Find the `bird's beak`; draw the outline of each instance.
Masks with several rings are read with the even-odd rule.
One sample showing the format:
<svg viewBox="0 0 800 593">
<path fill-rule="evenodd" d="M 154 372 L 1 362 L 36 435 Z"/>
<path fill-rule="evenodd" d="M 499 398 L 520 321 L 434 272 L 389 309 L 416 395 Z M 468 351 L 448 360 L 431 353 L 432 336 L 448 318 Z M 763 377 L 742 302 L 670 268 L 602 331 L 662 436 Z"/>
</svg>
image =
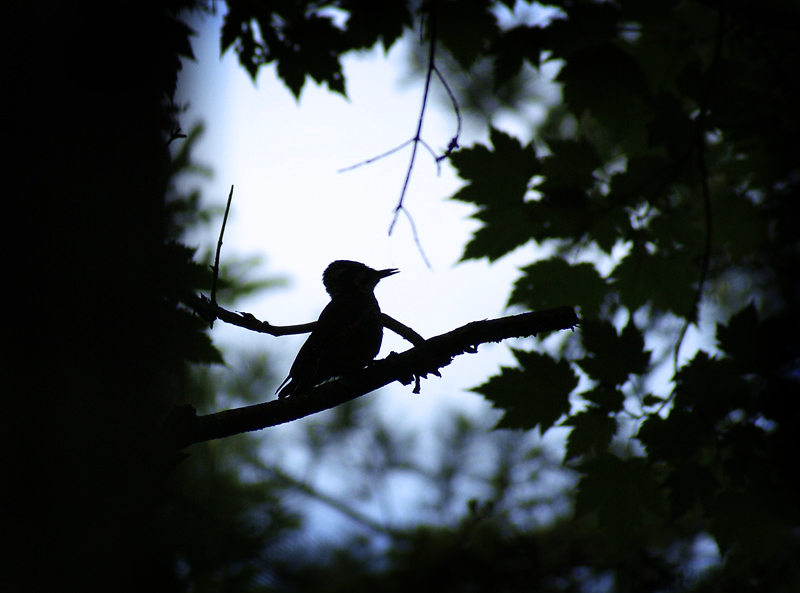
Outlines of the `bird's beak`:
<svg viewBox="0 0 800 593">
<path fill-rule="evenodd" d="M 396 269 L 386 269 L 382 270 L 378 270 L 378 278 L 381 279 L 385 278 L 394 274 L 399 273 L 400 270 Z"/>
</svg>

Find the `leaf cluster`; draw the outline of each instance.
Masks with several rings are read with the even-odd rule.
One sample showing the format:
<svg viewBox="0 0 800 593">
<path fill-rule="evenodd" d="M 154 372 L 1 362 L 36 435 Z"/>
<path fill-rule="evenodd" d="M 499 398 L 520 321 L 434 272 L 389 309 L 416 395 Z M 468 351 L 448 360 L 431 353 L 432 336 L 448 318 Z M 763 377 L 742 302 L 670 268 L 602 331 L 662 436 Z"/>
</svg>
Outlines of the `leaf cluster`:
<svg viewBox="0 0 800 593">
<path fill-rule="evenodd" d="M 380 42 L 386 52 L 401 36 L 405 28 L 411 25 L 411 8 L 405 0 L 387 0 L 377 4 L 368 0 L 336 0 L 332 2 L 297 2 L 293 0 L 283 0 L 275 2 L 254 2 L 250 0 L 230 0 L 221 35 L 221 49 L 223 53 L 231 48 L 235 49 L 241 64 L 255 81 L 261 66 L 275 63 L 278 77 L 298 100 L 308 77 L 318 84 L 324 84 L 332 91 L 346 96 L 345 80 L 340 59 L 347 53 L 370 48 Z"/>
<path fill-rule="evenodd" d="M 560 125 L 549 125 L 541 142 L 525 144 L 493 125 L 488 142 L 454 152 L 449 158 L 465 185 L 451 198 L 472 205 L 478 226 L 461 258 L 497 260 L 528 245 L 551 254 L 522 267 L 507 304 L 535 310 L 568 303 L 580 307 L 581 335 L 536 353 L 513 349 L 517 363 L 475 389 L 505 413 L 497 427 L 546 430 L 553 426 L 570 427 L 565 459 L 581 473 L 575 504 L 576 518 L 597 524 L 618 551 L 647 535 L 656 547 L 680 535 L 710 533 L 726 562 L 713 577 L 720 583 L 764 573 L 777 589 L 799 581 L 789 557 L 798 550 L 799 498 L 791 480 L 797 468 L 786 456 L 795 448 L 800 388 L 797 378 L 797 265 L 798 134 L 800 130 L 800 88 L 797 83 L 800 50 L 789 32 L 800 23 L 798 8 L 772 1 L 768 7 L 784 19 L 780 24 L 750 15 L 749 4 L 647 2 L 628 0 L 613 3 L 549 2 L 557 11 L 536 23 L 478 28 L 482 41 L 470 40 L 473 50 L 450 48 L 466 70 L 484 60 L 493 64 L 494 89 L 522 75 L 524 68 L 558 67 L 554 82 L 561 91 Z M 717 342 L 711 353 L 693 349 L 684 363 L 687 330 L 707 314 L 719 320 L 706 330 Z"/>
</svg>

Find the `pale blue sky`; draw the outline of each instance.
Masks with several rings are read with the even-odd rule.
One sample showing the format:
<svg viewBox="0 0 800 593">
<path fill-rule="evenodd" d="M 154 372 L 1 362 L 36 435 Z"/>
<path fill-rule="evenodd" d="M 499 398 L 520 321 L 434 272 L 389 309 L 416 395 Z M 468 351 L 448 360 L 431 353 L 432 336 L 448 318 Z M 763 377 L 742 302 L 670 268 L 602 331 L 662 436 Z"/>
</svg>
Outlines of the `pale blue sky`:
<svg viewBox="0 0 800 593">
<path fill-rule="evenodd" d="M 255 86 L 231 51 L 219 59 L 219 19 L 207 19 L 193 42 L 197 62 L 184 62 L 178 101 L 191 103 L 182 120 L 185 129 L 201 118 L 207 129 L 194 157 L 214 170 L 214 179 L 200 184 L 206 201 L 223 204 L 231 184 L 235 185 L 233 206 L 225 237 L 223 257 L 258 255 L 265 257 L 264 274 L 287 276 L 289 285 L 240 304 L 240 308 L 275 324 L 291 324 L 314 320 L 328 300 L 321 283 L 321 272 L 334 259 L 354 259 L 376 268 L 397 267 L 402 273 L 381 283 L 376 292 L 383 310 L 428 338 L 472 321 L 501 316 L 518 266 L 530 261 L 532 252 L 528 247 L 491 266 L 483 261 L 455 265 L 476 223 L 467 219 L 469 206 L 446 200 L 462 183 L 444 161 L 440 175 L 428 152 L 420 149 L 406 199 L 432 270 L 427 268 L 415 245 L 407 220 L 402 215 L 391 238 L 387 233 L 410 157 L 410 146 L 383 160 L 343 174 L 336 171 L 387 151 L 414 136 L 422 95 L 422 81 L 409 79 L 404 46 L 397 46 L 385 57 L 381 49 L 344 59 L 349 101 L 309 82 L 305 87 L 299 103 L 275 77 L 273 67 L 263 68 Z M 478 354 L 461 356 L 443 371 L 443 378 L 424 381 L 422 396 L 411 395 L 410 389 L 395 385 L 387 389 L 386 404 L 397 412 L 423 414 L 442 401 L 466 403 L 469 409 L 483 408 L 478 397 L 465 391 L 513 361 L 505 345 L 483 345 Z M 277 355 L 276 372 L 285 373 L 305 337 L 270 338 L 216 325 L 214 338 L 258 347 L 268 341 Z M 456 128 L 455 116 L 435 101 L 429 103 L 422 136 L 436 151 L 445 148 Z M 386 331 L 382 354 L 406 349 L 408 344 Z M 460 143 L 464 144 L 484 139 L 485 131 L 465 128 Z"/>
</svg>

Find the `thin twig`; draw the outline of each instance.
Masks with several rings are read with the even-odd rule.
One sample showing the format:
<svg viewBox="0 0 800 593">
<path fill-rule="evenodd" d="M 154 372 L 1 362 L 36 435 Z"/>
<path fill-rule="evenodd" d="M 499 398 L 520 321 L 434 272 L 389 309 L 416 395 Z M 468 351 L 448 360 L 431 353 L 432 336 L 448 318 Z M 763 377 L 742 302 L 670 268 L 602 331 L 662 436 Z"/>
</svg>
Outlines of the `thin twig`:
<svg viewBox="0 0 800 593">
<path fill-rule="evenodd" d="M 209 322 L 218 319 L 223 322 L 255 332 L 276 336 L 293 335 L 312 332 L 316 325 L 316 321 L 303 324 L 284 326 L 275 326 L 266 321 L 261 321 L 251 314 L 231 311 L 212 303 L 209 298 L 201 294 L 188 293 L 181 298 L 181 302 L 191 309 L 203 319 Z"/>
<path fill-rule="evenodd" d="M 183 139 L 188 138 L 186 134 L 182 133 L 182 129 L 178 125 L 171 133 L 168 139 L 167 143 L 168 147 L 174 140 L 179 139 Z"/>
<path fill-rule="evenodd" d="M 410 178 L 416 158 L 417 148 L 421 140 L 421 133 L 424 120 L 424 116 L 430 91 L 430 83 L 435 66 L 436 22 L 435 8 L 432 1 L 429 18 L 429 36 L 430 40 L 429 44 L 428 67 L 424 87 L 422 105 L 418 119 L 416 132 L 413 141 L 412 153 L 397 206 L 395 208 L 393 217 L 389 229 L 389 235 L 391 235 L 400 213 L 404 208 L 404 199 L 409 184 Z M 418 240 L 415 234 L 415 240 Z"/>
<path fill-rule="evenodd" d="M 412 138 L 404 142 L 398 146 L 384 153 L 361 162 L 338 170 L 337 172 L 340 173 L 350 171 L 365 165 L 367 165 L 389 156 L 400 150 L 406 146 L 410 143 L 416 140 Z"/>
<path fill-rule="evenodd" d="M 440 162 L 443 157 L 441 156 L 437 156 L 435 152 L 432 147 L 425 142 L 421 137 L 418 142 L 430 153 L 433 158 L 436 165 L 437 171 L 437 175 L 441 175 L 441 166 Z"/>
<path fill-rule="evenodd" d="M 722 43 L 725 32 L 725 13 L 720 9 L 719 14 L 718 28 L 709 75 L 708 85 L 705 91 L 700 108 L 697 125 L 697 140 L 699 149 L 698 160 L 701 178 L 701 189 L 704 207 L 705 237 L 702 269 L 698 287 L 692 307 L 695 316 L 699 318 L 699 308 L 700 302 L 709 271 L 712 245 L 712 210 L 707 161 L 706 156 L 707 148 L 705 136 L 705 131 L 711 99 L 716 81 L 718 68 L 721 57 Z"/>
<path fill-rule="evenodd" d="M 402 212 L 405 214 L 411 228 L 412 236 L 416 246 L 427 268 L 431 270 L 433 269 L 431 264 L 426 255 L 422 246 L 415 223 L 412 216 L 405 207 L 402 207 Z"/>
<path fill-rule="evenodd" d="M 410 212 L 406 209 L 404 203 L 416 159 L 418 146 L 422 145 L 431 155 L 437 167 L 437 175 L 441 173 L 441 161 L 449 157 L 451 153 L 459 147 L 458 143 L 462 127 L 462 120 L 457 100 L 441 72 L 435 65 L 436 33 L 436 0 L 429 0 L 427 12 L 423 12 L 420 18 L 420 44 L 424 41 L 425 24 L 427 16 L 429 40 L 428 62 L 422 101 L 415 134 L 412 138 L 398 146 L 384 153 L 353 165 L 341 169 L 337 172 L 346 172 L 374 162 L 394 154 L 411 143 L 412 151 L 398 202 L 394 209 L 388 233 L 391 235 L 401 213 L 405 215 L 410 222 L 413 239 L 427 267 L 431 269 L 431 265 L 424 252 L 417 230 Z M 422 128 L 430 90 L 431 79 L 434 73 L 443 86 L 450 100 L 456 115 L 457 123 L 456 135 L 452 137 L 443 153 L 439 155 L 422 139 Z"/>
<path fill-rule="evenodd" d="M 218 240 L 214 265 L 212 266 L 213 274 L 210 302 L 215 306 L 217 305 L 216 296 L 216 291 L 219 272 L 219 263 L 221 250 L 223 243 L 223 238 L 231 204 L 234 187 L 232 184 L 229 194 Z M 213 317 L 210 322 L 210 327 L 213 328 Z"/>
<path fill-rule="evenodd" d="M 451 139 L 445 152 L 437 158 L 437 162 L 443 160 L 449 156 L 451 152 L 459 147 L 458 140 L 459 140 L 462 128 L 462 121 L 459 106 L 457 100 L 439 69 L 434 64 L 434 71 L 445 90 L 450 100 L 456 115 L 457 121 L 457 129 L 456 133 Z"/>
<path fill-rule="evenodd" d="M 251 331 L 271 335 L 277 337 L 288 335 L 295 335 L 312 332 L 316 326 L 316 321 L 301 324 L 280 326 L 270 324 L 269 322 L 260 320 L 250 313 L 230 311 L 219 306 L 211 303 L 210 299 L 201 294 L 197 295 L 189 293 L 182 298 L 181 302 L 190 308 L 204 320 L 217 320 Z M 425 340 L 414 330 L 389 316 L 384 313 L 382 319 L 384 327 L 391 330 L 414 345 L 418 345 Z"/>
</svg>

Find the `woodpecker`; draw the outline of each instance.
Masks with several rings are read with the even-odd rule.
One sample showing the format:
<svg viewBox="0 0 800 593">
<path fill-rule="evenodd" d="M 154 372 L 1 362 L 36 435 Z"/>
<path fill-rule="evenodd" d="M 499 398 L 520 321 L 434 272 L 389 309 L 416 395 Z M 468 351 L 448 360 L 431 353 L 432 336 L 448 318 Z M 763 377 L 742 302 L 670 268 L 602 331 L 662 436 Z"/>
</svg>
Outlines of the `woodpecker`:
<svg viewBox="0 0 800 593">
<path fill-rule="evenodd" d="M 279 399 L 313 388 L 326 380 L 359 370 L 371 362 L 380 350 L 383 332 L 381 312 L 373 291 L 380 280 L 400 271 L 396 269 L 376 270 L 357 262 L 339 259 L 330 264 L 323 273 L 322 281 L 331 299 L 320 315 L 315 328 L 300 350 L 286 379 L 279 387 Z"/>
</svg>

